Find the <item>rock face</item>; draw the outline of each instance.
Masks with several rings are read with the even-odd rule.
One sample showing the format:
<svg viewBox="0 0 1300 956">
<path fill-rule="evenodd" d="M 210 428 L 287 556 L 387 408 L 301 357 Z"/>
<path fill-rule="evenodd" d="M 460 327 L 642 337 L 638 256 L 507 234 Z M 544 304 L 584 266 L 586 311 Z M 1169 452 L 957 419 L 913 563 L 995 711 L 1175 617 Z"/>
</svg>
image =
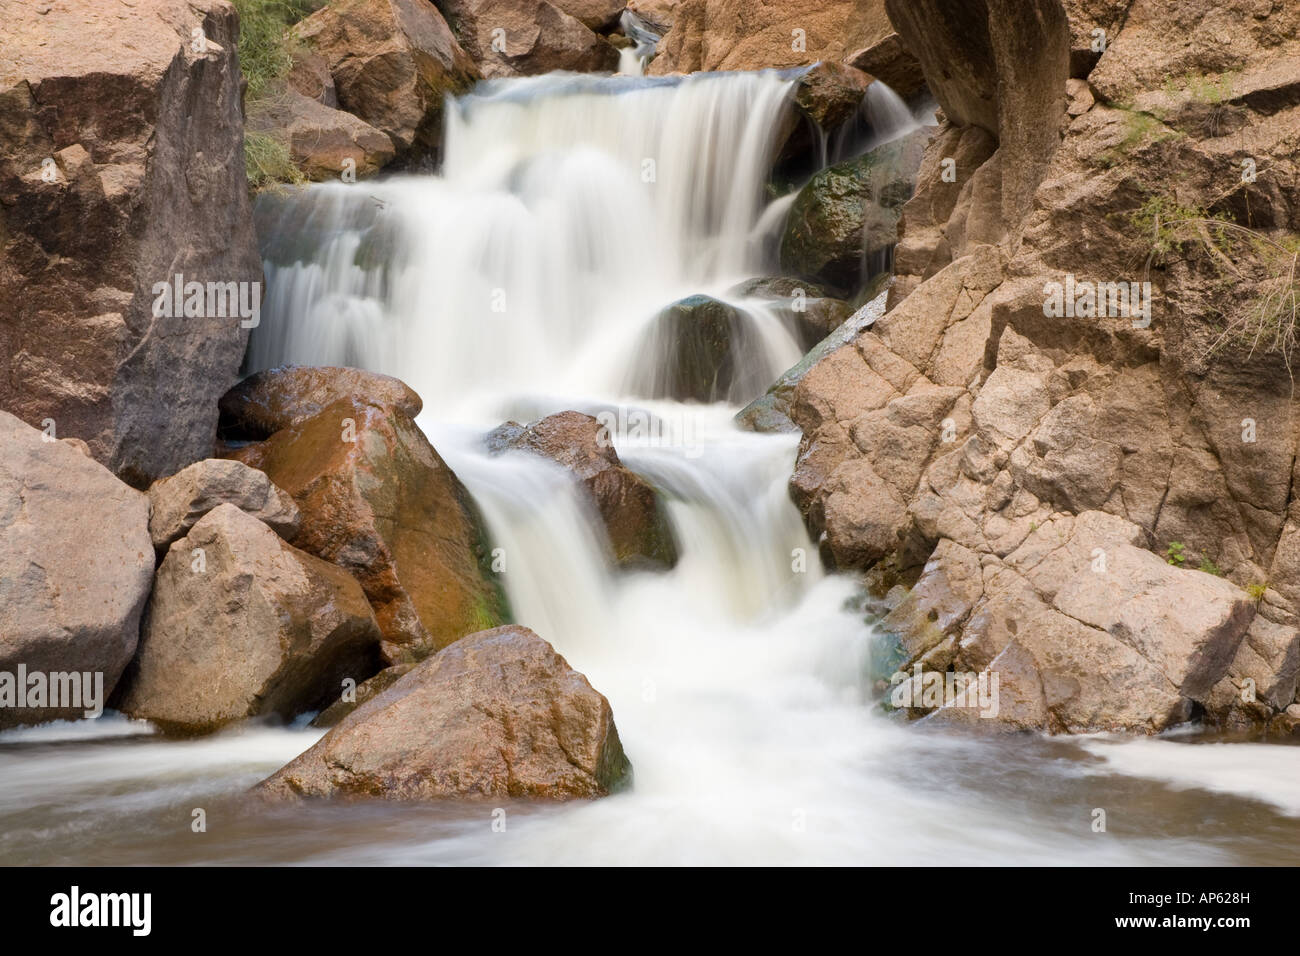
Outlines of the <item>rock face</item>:
<svg viewBox="0 0 1300 956">
<path fill-rule="evenodd" d="M 1137 1 L 1122 5 L 1041 0 L 1031 3 L 890 2 L 895 27 L 920 60 L 946 118 L 925 153 L 915 194 L 904 208 L 887 315 L 807 369 L 790 398 L 790 416 L 804 436 L 790 489 L 831 564 L 920 581 L 889 626 L 922 669 L 981 671 L 1014 643 L 1019 725 L 1066 732 L 1107 727 L 1151 732 L 1193 715 L 1232 730 L 1290 733 L 1300 655 L 1300 576 L 1294 474 L 1300 440 L 1291 381 L 1295 355 L 1244 322 L 1284 277 L 1260 250 L 1300 231 L 1300 193 L 1292 131 L 1300 121 L 1300 11 L 1277 4 Z M 1233 220 L 1221 242 L 1178 224 L 1211 216 Z M 1109 32 L 1105 52 L 1089 59 L 1080 44 L 1096 27 Z M 1242 142 L 1262 176 L 1242 177 Z"/>
<path fill-rule="evenodd" d="M 606 529 L 614 560 L 622 567 L 670 568 L 676 563 L 677 550 L 670 523 L 658 494 L 650 484 L 622 464 L 607 429 L 594 417 L 574 411 L 566 411 L 544 418 L 525 427 L 510 423 L 495 431 L 488 441 L 493 447 L 526 450 L 554 461 L 573 473 L 586 490 Z"/>
<path fill-rule="evenodd" d="M 222 504 L 231 504 L 266 524 L 288 541 L 292 541 L 298 530 L 300 519 L 298 509 L 289 495 L 274 485 L 264 473 L 233 460 L 209 459 L 193 464 L 175 475 L 155 483 L 148 492 L 151 509 L 149 524 L 150 535 L 156 551 L 165 552 L 172 542 L 186 535 L 199 519 Z"/>
<path fill-rule="evenodd" d="M 435 6 L 425 0 L 354 0 L 347 4 L 329 4 L 295 26 L 292 33 L 327 63 L 340 106 L 390 138 L 400 155 L 417 148 L 423 153 L 439 155 L 444 95 L 468 91 L 480 73 Z"/>
<path fill-rule="evenodd" d="M 841 294 L 853 294 L 874 275 L 872 263 L 896 243 L 898 222 L 903 205 L 912 197 L 916 175 L 930 133 L 923 129 L 874 149 L 860 157 L 819 172 L 800 192 L 789 212 L 781 247 L 782 268 L 822 284 Z M 873 268 L 881 271 L 883 260 Z"/>
<path fill-rule="evenodd" d="M 453 28 L 460 42 L 478 64 L 485 78 L 534 75 L 557 70 L 581 72 L 615 71 L 618 64 L 618 50 L 583 22 L 582 16 L 590 18 L 608 8 L 608 4 L 594 0 L 559 0 L 553 3 L 546 0 L 437 0 L 437 5 Z"/>
<path fill-rule="evenodd" d="M 417 666 L 386 691 L 357 708 L 317 744 L 257 787 L 260 793 L 277 800 L 307 797 L 367 797 L 411 801 L 447 798 L 528 798 L 558 800 L 604 796 L 619 786 L 630 773 L 608 702 L 545 641 L 525 628 L 511 626 L 470 635 Z"/>
<path fill-rule="evenodd" d="M 394 407 L 413 420 L 422 411 L 423 401 L 410 387 L 396 378 L 355 368 L 334 367 L 282 366 L 253 374 L 229 390 L 220 400 L 220 431 L 225 438 L 236 440 L 261 440 L 280 430 L 303 424 L 337 401 L 350 400 Z"/>
<path fill-rule="evenodd" d="M 210 453 L 216 423 L 214 401 L 235 380 L 253 318 L 243 319 L 224 297 L 208 294 L 198 316 L 155 310 L 158 282 L 244 283 L 245 304 L 260 305 L 261 275 L 244 175 L 240 80 L 235 59 L 236 15 L 225 0 L 140 0 L 125 17 L 116 5 L 84 0 L 45 4 L 5 0 L 0 10 L 0 193 L 0 299 L 9 304 L 0 332 L 5 373 L 0 376 L 0 405 L 33 426 L 53 418 L 58 434 L 85 440 L 96 459 L 138 488 Z M 208 39 L 204 53 L 191 49 L 195 29 Z"/>
<path fill-rule="evenodd" d="M 315 707 L 337 694 L 343 678 L 364 679 L 375 672 L 380 631 L 359 584 L 345 571 L 290 546 L 257 519 L 231 504 L 222 504 L 199 520 L 185 537 L 175 542 L 160 566 L 146 615 L 138 653 L 125 677 L 115 704 L 128 715 L 153 721 L 169 732 L 204 733 L 245 717 L 272 715 L 288 718 Z"/>
<path fill-rule="evenodd" d="M 262 99 L 249 108 L 248 129 L 278 137 L 287 145 L 292 161 L 308 178 L 319 181 L 338 178 L 348 170 L 360 178 L 372 174 L 390 162 L 395 156 L 395 148 L 389 136 L 350 113 L 327 106 L 291 88 Z"/>
<path fill-rule="evenodd" d="M 147 497 L 123 484 L 105 469 L 63 441 L 52 441 L 9 414 L 0 411 L 0 673 L 16 681 L 20 664 L 30 673 L 99 673 L 103 695 L 110 693 L 136 649 L 140 617 L 152 579 L 153 555 L 148 533 L 149 507 Z M 0 706 L 0 728 L 59 719 L 80 719 L 90 707 L 17 707 L 14 699 Z M 5 677 L 0 677 L 0 700 L 4 694 Z"/>
<path fill-rule="evenodd" d="M 500 623 L 505 617 L 505 600 L 491 573 L 486 536 L 470 495 L 402 408 L 342 398 L 301 423 L 279 430 L 265 441 L 230 452 L 230 456 L 260 470 L 293 497 L 303 517 L 295 545 L 348 571 L 360 582 L 375 611 L 384 638 L 383 651 L 389 664 L 419 659 L 461 637 Z"/>
<path fill-rule="evenodd" d="M 804 0 L 798 4 L 747 0 L 681 0 L 674 9 L 672 26 L 659 45 L 659 54 L 649 67 L 652 74 L 686 73 L 702 70 L 749 70 L 803 66 L 822 60 L 838 62 L 853 52 L 871 46 L 892 32 L 883 0 Z"/>
</svg>

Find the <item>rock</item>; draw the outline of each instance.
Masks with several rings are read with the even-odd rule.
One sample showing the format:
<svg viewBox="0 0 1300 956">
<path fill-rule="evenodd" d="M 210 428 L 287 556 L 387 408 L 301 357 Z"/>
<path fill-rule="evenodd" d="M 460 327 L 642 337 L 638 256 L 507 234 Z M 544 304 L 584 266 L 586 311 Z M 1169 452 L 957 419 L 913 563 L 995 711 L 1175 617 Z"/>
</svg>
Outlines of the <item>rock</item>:
<svg viewBox="0 0 1300 956">
<path fill-rule="evenodd" d="M 317 715 L 311 723 L 312 727 L 326 729 L 334 727 L 358 707 L 387 690 L 416 666 L 413 662 L 386 668 L 354 688 L 350 700 L 341 696 Z"/>
<path fill-rule="evenodd" d="M 261 470 L 293 497 L 302 515 L 296 546 L 347 570 L 361 583 L 384 635 L 383 652 L 388 664 L 419 659 L 469 633 L 500 624 L 506 613 L 504 597 L 490 570 L 486 534 L 470 495 L 408 415 L 398 407 L 345 398 L 255 444 L 231 451 L 229 456 Z"/>
<path fill-rule="evenodd" d="M 159 567 L 138 650 L 114 703 L 129 716 L 153 721 L 170 733 L 205 733 L 246 717 L 274 715 L 286 719 L 315 708 L 335 695 L 344 678 L 363 679 L 375 671 L 380 631 L 359 585 L 347 572 L 288 545 L 262 522 L 231 504 L 222 504 L 200 519 L 185 537 L 174 543 Z"/>
<path fill-rule="evenodd" d="M 9 304 L 0 332 L 0 406 L 33 426 L 52 418 L 60 435 L 85 440 L 97 460 L 138 489 L 210 453 L 216 424 L 215 400 L 235 380 L 260 299 L 262 278 L 242 160 L 243 122 L 235 47 L 238 20 L 230 4 L 216 0 L 139 0 L 126 15 L 117 5 L 78 0 L 43 5 L 8 1 L 0 18 L 0 201 L 4 255 L 0 257 L 0 300 Z M 173 282 L 178 275 L 186 282 L 242 284 L 248 318 L 204 304 L 204 316 L 155 315 L 156 284 Z M 205 53 L 192 51 L 192 31 L 200 28 L 210 43 Z"/>
<path fill-rule="evenodd" d="M 663 502 L 650 484 L 622 464 L 607 428 L 594 417 L 574 411 L 567 411 L 549 416 L 522 428 L 511 423 L 494 433 L 500 440 L 498 446 L 530 451 L 556 462 L 572 473 L 586 490 L 607 531 L 614 561 L 624 567 L 672 568 L 677 561 L 677 547 Z"/>
<path fill-rule="evenodd" d="M 838 63 L 824 61 L 814 66 L 802 75 L 795 89 L 795 104 L 824 131 L 833 131 L 856 114 L 872 78 L 858 69 Z"/>
<path fill-rule="evenodd" d="M 339 104 L 336 87 L 330 71 L 329 62 L 321 55 L 304 46 L 300 46 L 291 51 L 291 65 L 284 81 L 288 88 L 327 107 L 338 110 Z"/>
<path fill-rule="evenodd" d="M 747 316 L 733 306 L 705 295 L 695 295 L 674 303 L 658 316 L 646 340 L 643 352 L 650 360 L 640 372 L 637 393 L 652 398 L 670 398 L 686 401 L 713 402 L 725 400 L 754 386 L 743 377 L 745 370 L 754 368 L 753 358 L 757 347 Z"/>
<path fill-rule="evenodd" d="M 559 70 L 579 72 L 613 72 L 618 67 L 618 50 L 582 22 L 578 17 L 564 11 L 565 6 L 580 6 L 585 10 L 605 5 L 594 0 L 560 0 L 559 4 L 540 0 L 438 0 L 438 6 L 454 29 L 461 44 L 473 57 L 485 77 L 503 77 L 533 75 Z"/>
<path fill-rule="evenodd" d="M 395 151 L 391 138 L 350 113 L 328 107 L 292 89 L 259 99 L 249 110 L 248 129 L 274 136 L 286 144 L 293 162 L 308 178 L 319 181 L 338 178 L 346 170 L 361 178 L 373 174 L 394 158 Z"/>
<path fill-rule="evenodd" d="M 308 797 L 365 797 L 422 802 L 444 798 L 526 798 L 558 800 L 604 796 L 620 786 L 630 773 L 608 702 L 545 641 L 527 629 L 513 625 L 470 635 L 420 664 L 384 692 L 357 708 L 314 746 L 256 788 L 266 798 L 281 800 Z"/>
<path fill-rule="evenodd" d="M 925 76 L 920 64 L 908 49 L 898 33 L 891 32 L 870 45 L 848 55 L 843 62 L 886 84 L 901 97 L 910 98 L 925 89 Z"/>
<path fill-rule="evenodd" d="M 220 431 L 225 438 L 239 440 L 261 440 L 280 430 L 303 424 L 337 401 L 346 399 L 394 407 L 413 420 L 422 410 L 422 399 L 408 386 L 396 378 L 353 368 L 331 367 L 282 366 L 253 374 L 229 390 L 220 400 Z"/>
<path fill-rule="evenodd" d="M 550 4 L 560 11 L 578 20 L 590 30 L 600 32 L 612 27 L 617 24 L 621 14 L 628 6 L 627 0 L 549 0 Z"/>
<path fill-rule="evenodd" d="M 99 675 L 102 707 L 135 651 L 139 635 L 139 622 L 152 579 L 153 557 L 148 530 L 148 498 L 119 481 L 108 470 L 62 441 L 46 441 L 45 435 L 0 410 L 0 673 L 16 682 L 20 664 L 31 674 L 80 673 Z M 93 707 L 83 699 L 84 706 L 66 708 L 36 707 L 18 708 L 12 699 L 0 706 L 0 729 L 56 719 L 79 719 Z M 5 697 L 5 679 L 0 677 L 0 701 Z"/>
<path fill-rule="evenodd" d="M 415 149 L 439 157 L 445 95 L 466 92 L 481 75 L 470 56 L 463 50 L 437 8 L 425 0 L 356 0 L 347 4 L 329 4 L 296 25 L 291 33 L 328 63 L 340 106 L 390 138 L 399 155 Z"/>
<path fill-rule="evenodd" d="M 753 401 L 736 415 L 735 420 L 742 427 L 761 432 L 797 431 L 798 427 L 792 419 L 792 403 L 795 390 L 808 372 L 831 353 L 852 342 L 861 332 L 872 324 L 883 310 L 884 298 L 883 294 L 854 313 L 818 343 L 795 365 L 782 374 L 764 395 Z M 837 302 L 840 300 L 819 300 L 823 302 Z"/>
<path fill-rule="evenodd" d="M 288 494 L 274 485 L 264 473 L 233 460 L 208 459 L 193 464 L 175 475 L 154 483 L 148 493 L 151 509 L 149 531 L 156 552 L 165 552 L 172 542 L 186 535 L 198 520 L 221 504 L 231 504 L 263 522 L 288 541 L 292 541 L 298 530 L 300 519 L 298 508 Z"/>
<path fill-rule="evenodd" d="M 626 8 L 638 16 L 652 28 L 658 31 L 661 36 L 671 28 L 679 6 L 682 0 L 627 0 Z"/>
<path fill-rule="evenodd" d="M 781 246 L 781 268 L 824 285 L 839 294 L 852 295 L 882 268 L 872 258 L 892 247 L 897 242 L 897 226 L 901 208 L 911 196 L 929 132 L 920 129 L 857 158 L 819 172 L 800 192 L 791 208 Z"/>
<path fill-rule="evenodd" d="M 1034 657 L 1013 639 L 980 677 L 984 679 L 990 706 L 982 708 L 976 685 L 967 690 L 964 696 L 923 718 L 926 725 L 961 726 L 976 730 L 1005 733 L 1039 731 L 1052 725 L 1041 678 Z"/>
<path fill-rule="evenodd" d="M 839 61 L 852 51 L 869 47 L 893 31 L 882 0 L 803 0 L 799 3 L 755 3 L 751 0 L 681 0 L 673 12 L 672 26 L 660 44 L 660 51 L 648 72 L 658 75 L 719 70 L 755 70 L 804 66 L 820 61 Z"/>
<path fill-rule="evenodd" d="M 797 278 L 781 277 L 759 277 L 741 283 L 729 290 L 728 295 L 767 299 L 780 306 L 792 325 L 805 349 L 811 349 L 842 326 L 854 311 L 847 302 L 828 296 L 819 286 Z"/>
</svg>

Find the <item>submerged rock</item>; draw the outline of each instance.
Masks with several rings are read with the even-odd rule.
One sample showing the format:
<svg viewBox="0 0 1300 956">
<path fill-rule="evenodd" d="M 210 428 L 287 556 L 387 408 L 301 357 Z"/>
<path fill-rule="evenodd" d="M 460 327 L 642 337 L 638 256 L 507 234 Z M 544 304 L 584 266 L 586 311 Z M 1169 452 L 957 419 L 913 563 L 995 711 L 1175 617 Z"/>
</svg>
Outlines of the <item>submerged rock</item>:
<svg viewBox="0 0 1300 956">
<path fill-rule="evenodd" d="M 115 705 L 130 716 L 151 720 L 172 733 L 203 733 L 244 718 L 272 714 L 286 719 L 318 707 L 335 694 L 343 678 L 364 679 L 376 670 L 380 631 L 360 586 L 347 572 L 290 546 L 262 522 L 229 503 L 212 510 L 171 547 L 158 570 L 137 654 L 124 678 Z"/>
<path fill-rule="evenodd" d="M 344 398 L 259 443 L 232 451 L 229 456 L 261 470 L 293 497 L 303 517 L 295 545 L 349 571 L 360 582 L 373 607 L 384 637 L 384 654 L 390 663 L 417 659 L 466 635 L 503 622 L 506 601 L 490 570 L 486 534 L 470 495 L 408 415 L 400 407 Z"/>
<path fill-rule="evenodd" d="M 525 427 L 509 422 L 489 435 L 489 446 L 497 450 L 510 448 L 530 451 L 556 462 L 572 473 L 586 490 L 606 529 L 614 559 L 621 567 L 642 567 L 671 568 L 677 561 L 676 542 L 660 496 L 650 484 L 622 464 L 607 428 L 594 417 L 574 411 L 566 411 L 544 418 Z"/>
<path fill-rule="evenodd" d="M 0 673 L 16 681 L 20 664 L 29 674 L 77 673 L 97 675 L 106 699 L 136 650 L 141 612 L 149 592 L 154 560 L 148 530 L 149 498 L 119 481 L 108 470 L 63 441 L 49 441 L 44 434 L 0 410 Z M 7 689 L 16 696 L 6 701 L 4 684 L 0 682 L 0 728 L 59 719 L 80 719 L 92 706 L 19 708 L 16 682 Z"/>
<path fill-rule="evenodd" d="M 422 400 L 410 387 L 396 378 L 355 368 L 299 366 L 288 365 L 254 373 L 229 390 L 219 401 L 221 434 L 228 439 L 258 440 L 266 438 L 277 431 L 304 423 L 335 402 L 346 399 L 395 407 L 412 420 L 422 411 Z"/>
<path fill-rule="evenodd" d="M 704 402 L 724 401 L 749 387 L 745 375 L 755 367 L 757 346 L 748 316 L 735 307 L 705 295 L 694 295 L 673 304 L 660 313 L 647 337 L 643 351 L 647 358 L 641 374 L 638 392 L 649 397 Z"/>
<path fill-rule="evenodd" d="M 558 800 L 604 796 L 626 783 L 630 773 L 608 702 L 546 642 L 525 627 L 509 626 L 470 635 L 419 664 L 385 691 L 358 707 L 311 748 L 258 786 L 255 791 L 274 800 L 313 797 L 365 797 L 410 801 L 446 798 L 528 798 Z"/>
<path fill-rule="evenodd" d="M 238 461 L 223 459 L 206 459 L 188 467 L 177 474 L 154 483 L 148 492 L 151 509 L 149 528 L 155 549 L 163 553 L 172 542 L 186 535 L 201 517 L 222 504 L 232 504 L 266 524 L 287 540 L 292 541 L 300 522 L 298 509 L 290 495 L 274 485 L 265 474 Z"/>
</svg>

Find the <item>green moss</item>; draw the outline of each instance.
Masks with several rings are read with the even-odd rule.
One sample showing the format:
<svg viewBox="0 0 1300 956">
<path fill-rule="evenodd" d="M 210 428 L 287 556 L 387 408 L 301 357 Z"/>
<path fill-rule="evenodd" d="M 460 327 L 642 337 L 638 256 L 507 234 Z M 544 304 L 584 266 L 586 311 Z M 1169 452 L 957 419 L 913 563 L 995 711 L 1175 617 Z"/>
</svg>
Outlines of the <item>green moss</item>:
<svg viewBox="0 0 1300 956">
<path fill-rule="evenodd" d="M 318 0 L 232 0 L 240 18 L 240 30 L 238 49 L 241 72 L 248 84 L 247 93 L 250 100 L 256 100 L 269 92 L 291 67 L 294 41 L 288 32 L 288 28 L 324 4 Z"/>
</svg>

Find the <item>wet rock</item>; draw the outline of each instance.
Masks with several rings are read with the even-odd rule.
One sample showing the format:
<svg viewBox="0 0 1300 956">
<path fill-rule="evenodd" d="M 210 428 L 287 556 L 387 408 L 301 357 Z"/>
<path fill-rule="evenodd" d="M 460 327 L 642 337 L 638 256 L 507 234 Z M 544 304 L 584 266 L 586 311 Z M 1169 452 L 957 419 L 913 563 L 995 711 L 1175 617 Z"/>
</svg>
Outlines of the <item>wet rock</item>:
<svg viewBox="0 0 1300 956">
<path fill-rule="evenodd" d="M 265 474 L 237 461 L 221 459 L 206 459 L 187 467 L 177 474 L 154 483 L 148 493 L 151 509 L 148 529 L 156 551 L 165 552 L 172 542 L 186 535 L 200 518 L 222 504 L 231 504 L 266 524 L 288 541 L 292 541 L 300 522 L 299 510 L 289 495 L 274 485 Z"/>
<path fill-rule="evenodd" d="M 859 69 L 839 63 L 824 61 L 814 66 L 802 75 L 795 88 L 795 102 L 802 112 L 811 119 L 824 131 L 833 131 L 857 113 L 872 78 Z"/>
<path fill-rule="evenodd" d="M 566 411 L 545 418 L 524 427 L 509 423 L 489 436 L 489 446 L 497 450 L 510 448 L 530 451 L 556 462 L 572 473 L 586 490 L 607 531 L 614 561 L 622 567 L 672 568 L 677 561 L 677 547 L 663 502 L 650 484 L 622 464 L 607 428 L 594 417 L 574 411 Z"/>
<path fill-rule="evenodd" d="M 879 147 L 862 156 L 819 172 L 800 192 L 790 210 L 781 246 L 782 269 L 823 284 L 837 294 L 851 295 L 868 282 L 884 263 L 871 263 L 897 242 L 897 226 L 902 206 L 911 197 L 929 131 L 922 129 Z"/>
<path fill-rule="evenodd" d="M 757 277 L 741 283 L 729 290 L 729 295 L 768 299 L 781 308 L 797 331 L 804 348 L 811 349 L 843 325 L 854 311 L 846 301 L 828 296 L 822 288 L 813 283 L 790 277 Z"/>
<path fill-rule="evenodd" d="M 153 555 L 148 532 L 149 506 L 147 497 L 122 483 L 105 468 L 62 441 L 45 441 L 45 434 L 0 411 L 0 672 L 16 682 L 20 664 L 29 673 L 98 673 L 104 696 L 111 692 L 137 647 L 140 617 L 152 580 Z M 90 707 L 59 708 L 18 708 L 14 699 L 0 706 L 0 728 L 59 719 L 80 719 Z"/>
<path fill-rule="evenodd" d="M 0 257 L 0 300 L 8 304 L 0 332 L 0 406 L 33 426 L 53 419 L 58 435 L 83 439 L 97 460 L 138 489 L 210 453 L 216 424 L 215 399 L 234 382 L 249 336 L 244 317 L 204 302 L 201 315 L 173 315 L 158 304 L 157 283 L 244 283 L 245 302 L 256 306 L 262 278 L 242 160 L 243 122 L 235 47 L 238 20 L 230 4 L 216 0 L 140 0 L 129 11 L 97 0 L 66 0 L 53 4 L 5 3 L 0 58 L 0 205 L 4 210 L 4 255 Z M 192 31 L 201 29 L 208 42 L 202 54 L 192 49 Z"/>
<path fill-rule="evenodd" d="M 366 797 L 415 802 L 445 798 L 526 798 L 556 800 L 604 796 L 624 783 L 630 773 L 608 701 L 543 640 L 527 629 L 513 625 L 471 635 L 418 665 L 384 692 L 358 707 L 314 746 L 256 788 L 260 795 L 280 800 L 308 797 Z"/>
<path fill-rule="evenodd" d="M 427 154 L 439 155 L 445 95 L 466 92 L 480 76 L 472 59 L 460 45 L 436 6 L 423 0 L 357 0 L 351 3 L 327 5 L 293 27 L 292 34 L 328 63 L 340 106 L 389 137 L 400 155 L 416 148 Z"/>
<path fill-rule="evenodd" d="M 212 510 L 170 548 L 158 571 L 136 656 L 124 678 L 115 705 L 130 716 L 154 721 L 170 733 L 203 733 L 247 717 L 275 715 L 286 719 L 317 707 L 335 694 L 344 677 L 366 677 L 375 671 L 380 630 L 359 585 L 347 572 L 290 546 L 263 523 L 230 503 Z"/>
<path fill-rule="evenodd" d="M 220 400 L 220 431 L 226 439 L 261 440 L 280 430 L 305 423 L 333 403 L 345 399 L 391 406 L 413 419 L 422 411 L 422 400 L 409 386 L 395 378 L 354 368 L 334 367 L 283 366 L 253 374 L 229 390 Z"/>
<path fill-rule="evenodd" d="M 694 295 L 671 305 L 658 316 L 643 350 L 651 364 L 643 372 L 640 393 L 650 397 L 705 402 L 724 401 L 736 391 L 749 387 L 743 376 L 746 369 L 753 368 L 757 345 L 750 330 L 747 316 L 733 306 L 704 295 Z"/>
<path fill-rule="evenodd" d="M 489 567 L 489 551 L 483 527 L 470 495 L 408 415 L 397 406 L 342 398 L 299 423 L 280 430 L 265 441 L 231 451 L 230 456 L 262 471 L 293 497 L 303 517 L 295 545 L 350 572 L 361 584 L 374 609 L 384 638 L 383 651 L 389 664 L 418 659 L 466 635 L 500 623 L 506 614 L 503 594 Z"/>
</svg>

